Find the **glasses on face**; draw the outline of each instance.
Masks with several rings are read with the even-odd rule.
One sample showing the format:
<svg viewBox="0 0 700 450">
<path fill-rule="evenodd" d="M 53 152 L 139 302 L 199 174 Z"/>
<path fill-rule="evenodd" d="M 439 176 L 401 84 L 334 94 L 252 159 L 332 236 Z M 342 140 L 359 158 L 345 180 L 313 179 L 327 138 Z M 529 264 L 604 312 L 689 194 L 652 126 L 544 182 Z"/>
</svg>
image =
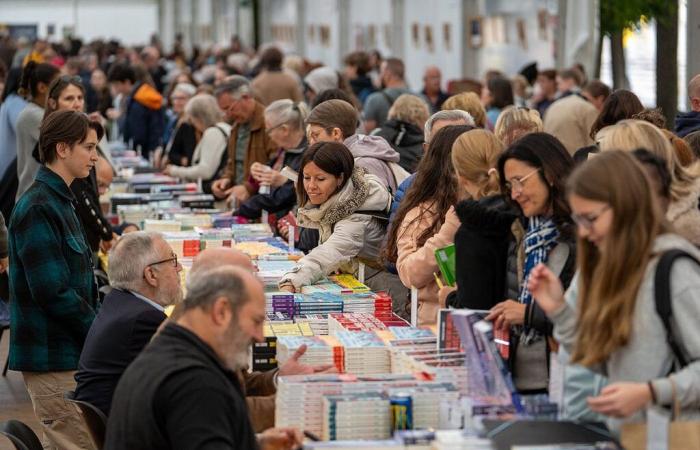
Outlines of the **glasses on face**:
<svg viewBox="0 0 700 450">
<path fill-rule="evenodd" d="M 178 259 L 176 254 L 172 253 L 170 258 L 151 263 L 146 266 L 149 267 L 160 264 L 169 262 L 173 263 L 171 265 L 176 268 L 178 267 Z"/>
<path fill-rule="evenodd" d="M 286 124 L 282 123 L 270 128 L 268 128 L 266 129 L 266 133 L 269 135 L 275 130 L 285 125 Z"/>
<path fill-rule="evenodd" d="M 574 222 L 578 226 L 583 228 L 587 230 L 591 230 L 596 222 L 610 207 L 609 205 L 604 205 L 597 213 L 579 214 L 572 214 L 571 217 Z"/>
<path fill-rule="evenodd" d="M 527 174 L 521 178 L 515 177 L 505 183 L 505 188 L 508 193 L 516 193 L 520 194 L 523 190 L 525 181 L 540 170 L 539 168 Z"/>
</svg>

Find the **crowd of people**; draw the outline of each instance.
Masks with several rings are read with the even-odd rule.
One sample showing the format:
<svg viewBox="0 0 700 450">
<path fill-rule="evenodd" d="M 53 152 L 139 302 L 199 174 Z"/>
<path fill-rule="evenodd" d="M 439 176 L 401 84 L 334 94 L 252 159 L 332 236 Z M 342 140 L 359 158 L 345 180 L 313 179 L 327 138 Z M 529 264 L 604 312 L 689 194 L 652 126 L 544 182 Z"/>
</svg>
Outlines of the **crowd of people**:
<svg viewBox="0 0 700 450">
<path fill-rule="evenodd" d="M 688 83 L 689 112 L 680 114 L 672 128 L 658 109 L 645 108 L 633 92 L 612 89 L 600 80 L 589 79 L 580 65 L 562 70 L 529 70 L 511 77 L 491 69 L 471 92 L 444 92 L 440 68 L 426 66 L 421 89 L 408 88 L 403 61 L 357 50 L 343 58 L 344 70 L 314 64 L 269 45 L 254 54 L 233 38 L 229 46 L 186 57 L 179 39 L 169 55 L 155 41 L 143 48 L 125 48 L 115 42 L 19 43 L 0 39 L 0 170 L 1 174 L 0 271 L 9 273 L 9 287 L 0 297 L 9 303 L 11 334 L 9 368 L 21 371 L 36 414 L 52 448 L 91 448 L 92 444 L 80 420 L 62 398 L 66 391 L 98 407 L 109 418 L 105 448 L 293 448 L 302 441 L 298 430 L 274 428 L 274 396 L 277 376 L 331 371 L 299 363 L 304 347 L 276 371 L 260 373 L 246 371 L 249 344 L 261 340 L 265 311 L 263 289 L 247 256 L 230 249 L 206 250 L 196 258 L 182 299 L 179 259 L 160 234 L 136 230 L 135 224 L 112 227 L 101 211 L 100 200 L 115 175 L 109 149 L 116 145 L 136 150 L 165 174 L 200 184 L 235 215 L 252 221 L 267 217 L 276 234 L 293 241 L 306 255 L 280 280 L 279 290 L 295 292 L 337 271 L 356 274 L 362 263 L 369 288 L 391 293 L 395 313 L 410 318 L 410 289 L 417 289 L 419 326 L 435 325 L 440 308 L 488 310 L 487 317 L 508 347 L 504 355 L 518 392 L 533 394 L 549 392 L 555 353 L 563 367 L 565 416 L 607 421 L 616 430 L 622 420 L 643 420 L 646 407 L 680 405 L 681 417 L 692 417 L 700 409 L 700 339 L 695 322 L 700 308 L 700 74 Z M 453 243 L 456 249 L 456 286 L 442 286 L 434 251 Z M 107 252 L 109 293 L 101 298 L 93 276 L 97 252 Z M 177 305 L 169 319 L 163 311 L 167 305 Z"/>
</svg>

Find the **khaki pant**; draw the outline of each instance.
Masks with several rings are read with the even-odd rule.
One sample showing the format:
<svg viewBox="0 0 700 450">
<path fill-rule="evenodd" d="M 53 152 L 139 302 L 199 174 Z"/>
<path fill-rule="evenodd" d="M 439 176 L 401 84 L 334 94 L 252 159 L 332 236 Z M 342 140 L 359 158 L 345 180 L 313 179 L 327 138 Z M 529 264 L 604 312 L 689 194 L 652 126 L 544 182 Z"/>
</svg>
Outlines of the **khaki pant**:
<svg viewBox="0 0 700 450">
<path fill-rule="evenodd" d="M 81 417 L 75 407 L 64 399 L 64 392 L 76 390 L 76 383 L 74 379 L 75 371 L 66 371 L 64 372 L 23 372 L 24 381 L 33 405 L 34 412 L 42 427 L 44 432 L 42 441 L 44 448 L 53 450 L 94 449 L 94 445 L 90 437 Z"/>
</svg>

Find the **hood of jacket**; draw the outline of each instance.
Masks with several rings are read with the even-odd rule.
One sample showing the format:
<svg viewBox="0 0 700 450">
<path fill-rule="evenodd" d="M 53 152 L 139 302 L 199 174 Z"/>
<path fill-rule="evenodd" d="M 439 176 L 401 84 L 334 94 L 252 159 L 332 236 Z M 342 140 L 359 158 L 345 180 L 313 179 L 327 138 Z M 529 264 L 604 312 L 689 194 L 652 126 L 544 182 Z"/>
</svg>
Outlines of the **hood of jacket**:
<svg viewBox="0 0 700 450">
<path fill-rule="evenodd" d="M 350 180 L 339 192 L 332 196 L 320 206 L 316 206 L 308 204 L 298 210 L 297 219 L 300 226 L 311 228 L 325 228 L 334 224 L 358 211 L 374 211 L 381 212 L 387 210 L 391 201 L 391 197 L 388 191 L 376 176 L 367 173 L 361 168 L 355 168 Z"/>
<path fill-rule="evenodd" d="M 385 122 L 378 131 L 376 135 L 385 138 L 389 143 L 399 147 L 412 146 L 418 145 L 424 143 L 424 136 L 423 131 L 415 125 L 407 122 L 395 119 L 392 119 Z"/>
<path fill-rule="evenodd" d="M 153 87 L 148 84 L 144 83 L 137 87 L 134 93 L 133 98 L 135 101 L 147 108 L 153 110 L 157 110 L 161 109 L 163 102 L 163 98 L 161 94 Z"/>
<path fill-rule="evenodd" d="M 501 195 L 497 195 L 483 198 L 477 201 L 471 199 L 460 202 L 455 206 L 455 211 L 463 226 L 483 232 L 491 231 L 495 233 L 502 233 L 510 230 L 513 223 L 518 217 L 518 212 L 509 204 L 505 201 Z"/>
<path fill-rule="evenodd" d="M 344 144 L 350 151 L 354 158 L 368 157 L 390 162 L 398 163 L 400 160 L 400 155 L 385 139 L 379 136 L 371 136 L 359 134 L 355 134 L 345 139 Z"/>
<path fill-rule="evenodd" d="M 671 202 L 669 205 L 666 216 L 669 221 L 673 223 L 682 215 L 686 213 L 698 211 L 699 207 L 700 189 L 700 179 L 696 179 L 693 183 L 689 193 L 683 197 Z"/>
<path fill-rule="evenodd" d="M 686 113 L 680 113 L 676 116 L 675 121 L 675 130 L 676 134 L 680 137 L 684 137 L 693 132 L 700 130 L 700 112 L 691 111 Z"/>
</svg>

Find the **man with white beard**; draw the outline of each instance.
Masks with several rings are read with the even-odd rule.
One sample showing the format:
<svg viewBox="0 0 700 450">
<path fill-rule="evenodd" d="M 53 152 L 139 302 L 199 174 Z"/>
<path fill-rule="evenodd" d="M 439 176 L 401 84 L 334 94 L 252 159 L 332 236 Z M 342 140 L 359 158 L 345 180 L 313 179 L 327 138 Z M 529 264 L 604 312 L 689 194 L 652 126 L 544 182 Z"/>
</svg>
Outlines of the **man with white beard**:
<svg viewBox="0 0 700 450">
<path fill-rule="evenodd" d="M 252 342 L 263 340 L 262 326 L 266 316 L 263 286 L 253 273 L 239 267 L 223 266 L 214 269 L 196 271 L 188 282 L 188 293 L 182 304 L 182 311 L 176 322 L 167 323 L 163 329 L 125 371 L 115 391 L 105 444 L 105 450 L 124 449 L 136 450 L 143 449 L 293 449 L 301 444 L 302 438 L 299 430 L 274 428 L 256 436 L 251 426 L 237 372 L 247 364 L 247 351 Z"/>
<path fill-rule="evenodd" d="M 166 318 L 164 307 L 178 303 L 183 299 L 179 276 L 182 269 L 173 250 L 159 233 L 139 231 L 122 236 L 115 244 L 109 255 L 108 274 L 113 289 L 106 297 L 89 331 L 81 354 L 75 379 L 77 383 L 75 398 L 92 404 L 108 416 L 114 391 L 123 372 L 150 340 L 160 325 Z"/>
</svg>

